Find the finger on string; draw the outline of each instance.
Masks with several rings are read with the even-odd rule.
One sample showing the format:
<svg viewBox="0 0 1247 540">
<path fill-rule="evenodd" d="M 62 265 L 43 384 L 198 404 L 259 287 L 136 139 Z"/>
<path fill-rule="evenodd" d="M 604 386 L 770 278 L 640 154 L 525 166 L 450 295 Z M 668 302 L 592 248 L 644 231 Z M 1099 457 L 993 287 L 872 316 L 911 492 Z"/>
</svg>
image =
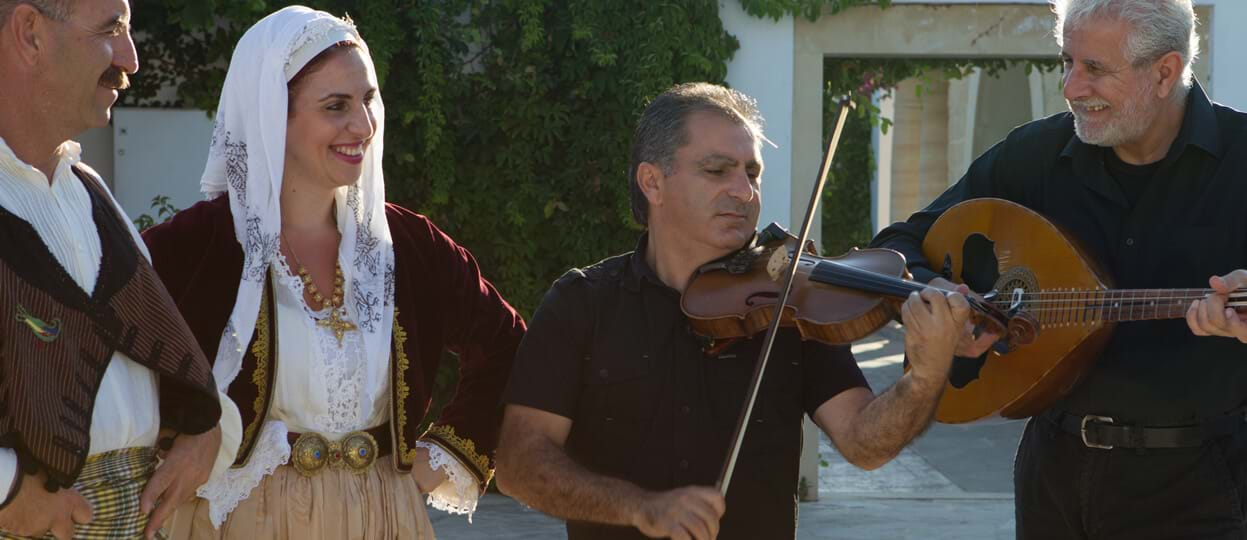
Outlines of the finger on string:
<svg viewBox="0 0 1247 540">
<path fill-rule="evenodd" d="M 1219 295 L 1213 295 L 1206 299 L 1203 304 L 1202 315 L 1206 325 L 1210 332 L 1216 335 L 1228 335 L 1228 322 L 1225 316 L 1225 308 L 1224 301 Z"/>
<path fill-rule="evenodd" d="M 1234 309 L 1230 308 L 1226 308 L 1227 330 L 1231 336 L 1247 344 L 1247 323 L 1242 320 Z"/>
<path fill-rule="evenodd" d="M 901 308 L 902 321 L 907 329 L 911 329 L 915 331 L 920 331 L 921 327 L 921 322 L 917 320 L 918 316 L 916 313 L 915 302 L 922 303 L 917 298 L 917 293 L 911 293 L 908 299 L 902 303 Z"/>
<path fill-rule="evenodd" d="M 1185 316 L 1188 326 L 1195 335 L 1200 336 L 1207 336 L 1208 334 L 1201 328 L 1198 318 L 1198 313 L 1200 309 L 1200 300 L 1195 300 L 1188 308 Z"/>
<path fill-rule="evenodd" d="M 1197 312 L 1197 321 L 1200 328 L 1207 334 L 1204 335 L 1214 335 L 1212 336 L 1222 335 L 1216 326 L 1212 322 L 1209 317 L 1208 310 L 1208 301 L 1206 300 L 1201 302 L 1200 308 Z"/>
<path fill-rule="evenodd" d="M 1218 294 L 1227 294 L 1233 290 L 1228 281 L 1228 279 L 1232 274 L 1227 274 L 1227 276 L 1214 276 L 1210 278 L 1209 282 L 1212 289 Z"/>
</svg>

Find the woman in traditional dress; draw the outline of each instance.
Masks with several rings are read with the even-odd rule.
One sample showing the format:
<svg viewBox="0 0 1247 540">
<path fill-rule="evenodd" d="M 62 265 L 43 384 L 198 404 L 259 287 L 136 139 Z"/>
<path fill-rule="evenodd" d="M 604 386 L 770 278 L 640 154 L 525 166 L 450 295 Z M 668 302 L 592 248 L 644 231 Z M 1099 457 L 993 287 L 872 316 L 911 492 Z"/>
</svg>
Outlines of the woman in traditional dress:
<svg viewBox="0 0 1247 540">
<path fill-rule="evenodd" d="M 489 480 L 500 415 L 499 400 L 525 323 L 485 279 L 471 254 L 422 216 L 385 202 L 382 163 L 384 109 L 368 48 L 351 22 L 303 7 L 288 7 L 266 17 L 245 33 L 235 50 L 223 88 L 202 188 L 209 198 L 144 234 L 157 270 L 210 360 L 218 384 L 238 406 L 243 418 L 243 438 L 234 467 L 198 491 L 199 498 L 179 510 L 172 527 L 173 538 L 405 538 L 433 538 L 423 498 L 437 509 L 470 514 Z M 446 348 L 459 353 L 459 390 L 428 430 L 417 432 L 428 408 L 438 365 Z"/>
</svg>

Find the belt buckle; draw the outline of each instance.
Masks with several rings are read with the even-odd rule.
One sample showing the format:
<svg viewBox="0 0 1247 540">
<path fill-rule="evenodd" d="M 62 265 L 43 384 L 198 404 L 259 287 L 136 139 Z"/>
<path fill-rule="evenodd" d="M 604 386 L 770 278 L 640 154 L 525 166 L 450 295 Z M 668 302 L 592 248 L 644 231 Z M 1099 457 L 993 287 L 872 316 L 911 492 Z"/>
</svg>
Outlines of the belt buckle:
<svg viewBox="0 0 1247 540">
<path fill-rule="evenodd" d="M 1087 435 L 1087 425 L 1089 421 L 1095 421 L 1106 424 L 1113 424 L 1113 419 L 1110 417 L 1091 415 L 1084 415 L 1081 421 L 1080 430 L 1081 440 L 1086 447 L 1100 449 L 1110 450 L 1115 448 L 1111 445 L 1098 444 L 1089 442 Z"/>
<path fill-rule="evenodd" d="M 318 433 L 301 433 L 292 448 L 290 461 L 293 467 L 305 477 L 311 477 L 319 473 L 329 463 L 330 447 L 330 442 Z"/>
<path fill-rule="evenodd" d="M 365 431 L 356 431 L 349 434 L 342 439 L 339 444 L 338 452 L 334 454 L 334 464 L 345 465 L 355 474 L 363 474 L 373 465 L 379 450 L 378 444 L 373 436 Z"/>
<path fill-rule="evenodd" d="M 345 467 L 355 474 L 364 474 L 375 462 L 379 447 L 374 437 L 365 431 L 350 432 L 340 441 L 329 441 L 318 433 L 302 433 L 292 447 L 290 460 L 293 467 L 305 477 L 315 476 L 328 465 L 337 468 Z"/>
</svg>

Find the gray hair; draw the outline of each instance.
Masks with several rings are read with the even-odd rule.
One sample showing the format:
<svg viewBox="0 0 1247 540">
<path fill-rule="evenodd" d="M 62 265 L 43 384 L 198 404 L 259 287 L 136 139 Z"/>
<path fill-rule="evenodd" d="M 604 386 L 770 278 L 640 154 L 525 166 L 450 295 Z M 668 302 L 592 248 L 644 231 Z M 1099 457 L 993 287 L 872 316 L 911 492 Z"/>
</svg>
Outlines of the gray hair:
<svg viewBox="0 0 1247 540">
<path fill-rule="evenodd" d="M 47 17 L 54 20 L 61 21 L 67 20 L 70 17 L 73 0 L 0 0 L 0 24 L 5 24 L 12 13 L 13 9 L 20 5 L 30 5 Z"/>
<path fill-rule="evenodd" d="M 691 114 L 702 111 L 717 113 L 748 129 L 759 142 L 764 140 L 762 132 L 763 119 L 753 98 L 738 91 L 714 84 L 701 82 L 679 84 L 667 90 L 652 100 L 643 112 L 634 132 L 628 174 L 632 215 L 640 225 L 648 225 L 649 204 L 637 181 L 637 172 L 641 163 L 656 164 L 667 175 L 674 174 L 675 152 L 690 141 L 685 122 Z"/>
<path fill-rule="evenodd" d="M 1198 36 L 1195 31 L 1197 20 L 1191 0 L 1054 0 L 1054 10 L 1056 14 L 1055 35 L 1058 45 L 1063 45 L 1063 35 L 1066 28 L 1076 28 L 1089 19 L 1097 17 L 1106 17 L 1127 23 L 1131 28 L 1123 46 L 1124 54 L 1136 69 L 1171 52 L 1177 52 L 1183 60 L 1182 86 L 1176 94 L 1183 96 L 1193 83 L 1192 66 L 1199 54 Z"/>
</svg>

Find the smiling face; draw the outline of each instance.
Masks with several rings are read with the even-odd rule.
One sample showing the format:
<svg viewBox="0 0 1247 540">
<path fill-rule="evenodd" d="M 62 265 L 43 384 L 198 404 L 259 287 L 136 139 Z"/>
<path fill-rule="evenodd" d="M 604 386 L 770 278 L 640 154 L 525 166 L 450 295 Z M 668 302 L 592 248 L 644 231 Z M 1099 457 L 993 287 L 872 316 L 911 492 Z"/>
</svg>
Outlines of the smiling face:
<svg viewBox="0 0 1247 540">
<path fill-rule="evenodd" d="M 372 105 L 377 92 L 377 82 L 364 57 L 364 52 L 355 46 L 338 46 L 322 54 L 328 55 L 313 68 L 292 79 L 292 90 L 287 128 L 284 181 L 294 187 L 329 190 L 355 183 L 360 178 L 365 152 L 371 143 L 377 125 Z"/>
<path fill-rule="evenodd" d="M 660 226 L 677 232 L 692 246 L 723 254 L 739 249 L 755 232 L 760 209 L 760 185 L 763 166 L 758 138 L 745 126 L 718 112 L 698 111 L 689 115 L 684 126 L 688 142 L 676 150 L 670 174 L 662 174 L 660 190 L 650 200 L 651 226 Z"/>
<path fill-rule="evenodd" d="M 137 54 L 130 33 L 130 8 L 127 0 L 98 0 L 90 2 L 75 2 L 68 18 L 60 22 L 44 17 L 52 36 L 47 62 L 38 69 L 41 86 L 47 89 L 48 107 L 58 116 L 53 121 L 74 133 L 108 125 L 110 110 L 118 97 L 118 90 L 128 86 L 127 74 L 134 74 L 139 68 Z"/>
<path fill-rule="evenodd" d="M 1149 69 L 1133 67 L 1124 54 L 1123 46 L 1131 28 L 1127 23 L 1115 19 L 1096 18 L 1064 31 L 1062 57 L 1065 69 L 1063 85 L 1063 94 L 1074 117 L 1076 134 L 1085 143 L 1099 146 L 1112 147 L 1133 142 L 1142 137 L 1157 117 L 1160 99 L 1154 91 Z"/>
</svg>

